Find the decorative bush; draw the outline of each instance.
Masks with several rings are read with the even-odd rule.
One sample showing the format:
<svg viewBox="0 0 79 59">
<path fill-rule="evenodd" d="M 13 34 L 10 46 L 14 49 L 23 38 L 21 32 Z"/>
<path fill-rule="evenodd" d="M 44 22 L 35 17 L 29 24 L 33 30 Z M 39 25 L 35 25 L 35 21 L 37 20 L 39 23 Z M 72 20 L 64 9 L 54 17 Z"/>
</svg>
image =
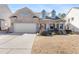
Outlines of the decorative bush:
<svg viewBox="0 0 79 59">
<path fill-rule="evenodd" d="M 73 32 L 70 30 L 65 30 L 67 34 L 71 34 Z"/>
<path fill-rule="evenodd" d="M 47 36 L 47 32 L 45 31 L 44 30 L 41 34 L 41 35 L 46 36 Z"/>
<path fill-rule="evenodd" d="M 51 31 L 43 31 L 41 34 L 41 35 L 45 36 L 49 36 L 53 34 L 52 33 Z"/>
</svg>

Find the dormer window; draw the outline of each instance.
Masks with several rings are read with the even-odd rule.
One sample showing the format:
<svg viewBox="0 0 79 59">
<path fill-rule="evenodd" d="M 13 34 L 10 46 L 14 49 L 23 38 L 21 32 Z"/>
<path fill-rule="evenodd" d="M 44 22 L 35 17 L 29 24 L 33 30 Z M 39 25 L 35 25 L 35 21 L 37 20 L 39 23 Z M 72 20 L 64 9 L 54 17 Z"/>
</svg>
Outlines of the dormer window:
<svg viewBox="0 0 79 59">
<path fill-rule="evenodd" d="M 44 10 L 43 9 L 41 13 L 42 15 L 42 19 L 45 19 L 46 17 L 46 11 Z"/>
<path fill-rule="evenodd" d="M 24 16 L 28 16 L 28 14 L 26 13 L 22 13 L 19 15 Z"/>
</svg>

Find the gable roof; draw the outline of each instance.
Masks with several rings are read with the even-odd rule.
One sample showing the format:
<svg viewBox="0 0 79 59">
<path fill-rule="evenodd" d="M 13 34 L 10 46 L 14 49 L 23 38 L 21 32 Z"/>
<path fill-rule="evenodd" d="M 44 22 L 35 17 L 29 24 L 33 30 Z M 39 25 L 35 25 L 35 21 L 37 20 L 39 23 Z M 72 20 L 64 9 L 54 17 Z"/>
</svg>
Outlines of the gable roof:
<svg viewBox="0 0 79 59">
<path fill-rule="evenodd" d="M 12 13 L 7 4 L 0 4 L 0 18 L 5 19 L 3 18 L 8 18 Z"/>
<path fill-rule="evenodd" d="M 56 20 L 61 19 L 57 16 L 54 17 L 56 18 L 53 18 L 48 16 L 46 16 L 46 19 Z"/>
<path fill-rule="evenodd" d="M 67 16 L 70 12 L 72 9 L 79 9 L 79 7 L 72 7 L 68 12 L 66 15 Z"/>
<path fill-rule="evenodd" d="M 60 22 L 66 22 L 66 21 L 62 19 L 55 20 L 47 19 L 43 19 L 45 20 L 40 20 L 41 25 L 42 24 L 44 24 L 51 23 L 49 24 Z"/>
<path fill-rule="evenodd" d="M 17 14 L 20 13 L 25 13 L 25 12 L 30 14 L 35 15 L 32 10 L 27 7 L 23 7 L 25 8 L 18 9 L 12 16 Z"/>
</svg>

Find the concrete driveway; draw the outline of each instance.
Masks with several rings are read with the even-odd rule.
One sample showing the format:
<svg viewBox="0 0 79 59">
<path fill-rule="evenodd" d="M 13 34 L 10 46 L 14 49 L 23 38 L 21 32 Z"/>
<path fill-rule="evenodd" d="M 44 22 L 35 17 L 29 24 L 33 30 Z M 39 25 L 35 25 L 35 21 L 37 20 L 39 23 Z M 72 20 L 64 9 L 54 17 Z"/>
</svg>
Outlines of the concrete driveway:
<svg viewBox="0 0 79 59">
<path fill-rule="evenodd" d="M 31 53 L 32 46 L 34 39 L 36 35 L 37 34 L 27 34 L 19 35 L 13 34 L 15 35 L 7 34 L 6 35 L 4 34 L 1 35 L 0 33 L 0 53 L 7 54 L 21 54 L 28 53 L 26 54 Z"/>
</svg>

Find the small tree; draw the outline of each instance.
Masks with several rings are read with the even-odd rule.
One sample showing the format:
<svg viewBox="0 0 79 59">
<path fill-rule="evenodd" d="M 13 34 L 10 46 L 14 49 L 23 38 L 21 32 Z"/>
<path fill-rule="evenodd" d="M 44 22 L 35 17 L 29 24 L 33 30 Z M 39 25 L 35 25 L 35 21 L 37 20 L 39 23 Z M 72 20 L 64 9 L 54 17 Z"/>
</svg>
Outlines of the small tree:
<svg viewBox="0 0 79 59">
<path fill-rule="evenodd" d="M 59 13 L 58 16 L 59 18 L 63 18 L 67 15 L 65 13 L 61 13 L 63 14 Z"/>
<path fill-rule="evenodd" d="M 58 17 L 61 18 L 61 13 L 60 14 L 59 12 Z"/>
<path fill-rule="evenodd" d="M 66 15 L 64 12 L 61 16 L 61 18 L 64 18 Z"/>
</svg>

